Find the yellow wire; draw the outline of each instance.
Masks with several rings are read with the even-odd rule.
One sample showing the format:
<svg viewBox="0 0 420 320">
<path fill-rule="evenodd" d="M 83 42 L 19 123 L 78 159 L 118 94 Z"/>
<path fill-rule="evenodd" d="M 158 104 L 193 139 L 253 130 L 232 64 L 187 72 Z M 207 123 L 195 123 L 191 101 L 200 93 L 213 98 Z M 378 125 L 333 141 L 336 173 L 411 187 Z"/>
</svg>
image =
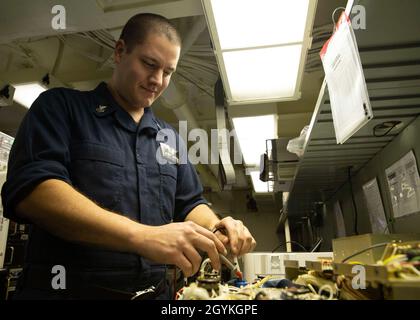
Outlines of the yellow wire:
<svg viewBox="0 0 420 320">
<path fill-rule="evenodd" d="M 383 264 L 386 265 L 393 261 L 397 259 L 406 258 L 406 255 L 402 254 L 398 254 L 400 255 L 393 255 L 389 257 L 383 261 Z"/>
<path fill-rule="evenodd" d="M 260 287 L 266 282 L 273 277 L 271 276 L 266 276 L 266 277 L 260 280 L 251 286 L 251 288 L 256 288 Z"/>
</svg>

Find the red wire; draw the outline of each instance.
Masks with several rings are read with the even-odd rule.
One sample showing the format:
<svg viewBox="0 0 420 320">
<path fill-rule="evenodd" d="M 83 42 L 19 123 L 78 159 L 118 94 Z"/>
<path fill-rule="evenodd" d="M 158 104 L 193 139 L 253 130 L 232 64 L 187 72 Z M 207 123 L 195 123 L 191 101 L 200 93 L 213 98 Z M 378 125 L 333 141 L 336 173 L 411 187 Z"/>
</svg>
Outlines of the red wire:
<svg viewBox="0 0 420 320">
<path fill-rule="evenodd" d="M 243 276 L 241 272 L 240 271 L 236 271 L 235 273 L 237 277 L 241 280 L 242 280 Z"/>
</svg>

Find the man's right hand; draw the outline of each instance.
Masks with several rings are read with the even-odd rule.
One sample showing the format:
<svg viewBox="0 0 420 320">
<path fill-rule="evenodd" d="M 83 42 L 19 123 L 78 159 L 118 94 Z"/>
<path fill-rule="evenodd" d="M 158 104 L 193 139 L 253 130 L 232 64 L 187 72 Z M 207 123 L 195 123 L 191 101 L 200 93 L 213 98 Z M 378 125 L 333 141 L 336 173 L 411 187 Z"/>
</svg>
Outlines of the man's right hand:
<svg viewBox="0 0 420 320">
<path fill-rule="evenodd" d="M 214 269 L 220 270 L 220 264 L 219 253 L 227 255 L 227 251 L 222 242 L 210 231 L 191 221 L 175 223 L 160 226 L 148 226 L 143 230 L 139 244 L 139 249 L 138 254 L 146 258 L 159 263 L 176 265 L 181 269 L 186 277 L 192 276 L 199 270 L 202 260 L 200 252 L 206 252 L 210 259 Z"/>
</svg>

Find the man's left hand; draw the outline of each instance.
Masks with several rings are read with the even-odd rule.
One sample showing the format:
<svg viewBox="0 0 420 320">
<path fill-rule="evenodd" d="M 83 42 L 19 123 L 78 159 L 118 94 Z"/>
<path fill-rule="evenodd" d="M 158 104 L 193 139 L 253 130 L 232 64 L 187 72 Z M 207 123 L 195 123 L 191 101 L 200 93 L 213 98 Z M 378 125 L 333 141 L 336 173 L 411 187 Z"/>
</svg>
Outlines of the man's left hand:
<svg viewBox="0 0 420 320">
<path fill-rule="evenodd" d="M 229 216 L 222 219 L 214 226 L 214 230 L 217 230 L 216 235 L 231 252 L 235 256 L 241 256 L 247 253 L 252 251 L 256 246 L 256 242 L 249 231 L 247 227 L 240 220 L 236 220 Z"/>
</svg>

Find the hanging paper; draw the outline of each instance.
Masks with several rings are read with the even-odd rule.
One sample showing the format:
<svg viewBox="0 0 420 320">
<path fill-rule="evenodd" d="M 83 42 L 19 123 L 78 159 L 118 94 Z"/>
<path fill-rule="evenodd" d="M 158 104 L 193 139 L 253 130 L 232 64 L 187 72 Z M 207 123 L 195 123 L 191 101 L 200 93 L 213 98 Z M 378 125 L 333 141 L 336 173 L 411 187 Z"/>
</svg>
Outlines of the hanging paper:
<svg viewBox="0 0 420 320">
<path fill-rule="evenodd" d="M 373 116 L 365 79 L 355 36 L 351 25 L 351 21 L 344 12 L 340 18 L 336 30 L 333 35 L 323 47 L 320 54 L 323 65 L 328 88 L 335 132 L 336 134 L 337 143 L 342 144 L 369 121 Z"/>
<path fill-rule="evenodd" d="M 364 194 L 369 217 L 371 223 L 372 233 L 379 234 L 386 233 L 390 233 L 387 222 L 379 188 L 378 182 L 376 178 L 375 178 L 363 185 L 363 192 Z"/>
</svg>

